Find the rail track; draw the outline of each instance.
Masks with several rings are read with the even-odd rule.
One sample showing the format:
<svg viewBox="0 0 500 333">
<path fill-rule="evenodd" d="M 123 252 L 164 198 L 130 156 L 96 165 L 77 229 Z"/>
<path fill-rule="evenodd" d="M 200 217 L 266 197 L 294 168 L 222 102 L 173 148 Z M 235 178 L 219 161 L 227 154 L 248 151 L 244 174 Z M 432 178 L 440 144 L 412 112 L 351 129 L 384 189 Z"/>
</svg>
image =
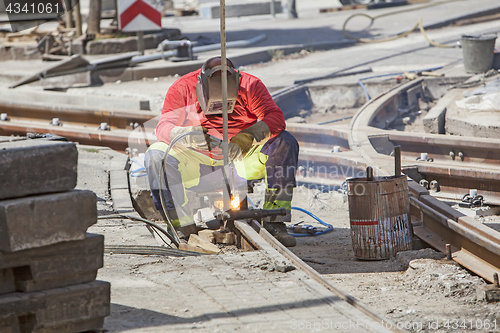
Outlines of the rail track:
<svg viewBox="0 0 500 333">
<path fill-rule="evenodd" d="M 376 175 L 394 174 L 394 159 L 391 154 L 395 146 L 401 146 L 403 172 L 410 177 L 411 215 L 415 234 L 436 249 L 445 252 L 446 244 L 451 244 L 452 259 L 493 283 L 493 273 L 500 273 L 500 234 L 453 209 L 438 199 L 459 200 L 472 189 L 478 189 L 484 197 L 484 204 L 500 206 L 500 140 L 404 132 L 387 129 L 388 125 L 405 114 L 418 110 L 418 100 L 424 96 L 424 88 L 432 78 L 425 79 L 421 78 L 392 89 L 365 104 L 357 113 L 349 126 L 333 126 L 298 124 L 289 124 L 288 129 L 297 139 L 301 146 L 297 176 L 298 182 L 322 188 L 339 188 L 346 178 L 364 176 L 366 167 L 373 166 Z M 0 135 L 24 135 L 28 132 L 56 134 L 82 144 L 107 146 L 122 152 L 128 147 L 144 147 L 155 140 L 152 123 L 157 115 L 149 111 L 120 110 L 79 106 L 38 104 L 16 101 L 12 102 L 0 102 L 0 113 L 8 113 L 8 121 L 0 121 Z M 416 160 L 424 151 L 433 162 Z M 52 118 L 59 118 L 59 126 L 52 125 Z M 432 188 L 424 188 L 419 183 L 424 185 L 433 184 Z M 102 130 L 101 123 L 106 123 L 106 129 Z"/>
</svg>

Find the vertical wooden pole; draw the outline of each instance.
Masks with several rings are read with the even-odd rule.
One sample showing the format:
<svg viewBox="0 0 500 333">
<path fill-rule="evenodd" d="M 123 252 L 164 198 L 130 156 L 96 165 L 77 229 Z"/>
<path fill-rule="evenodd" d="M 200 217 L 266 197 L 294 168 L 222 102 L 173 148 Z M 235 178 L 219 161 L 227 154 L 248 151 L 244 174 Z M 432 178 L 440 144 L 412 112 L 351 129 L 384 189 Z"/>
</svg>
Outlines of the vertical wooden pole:
<svg viewBox="0 0 500 333">
<path fill-rule="evenodd" d="M 76 34 L 77 38 L 78 37 L 82 36 L 82 24 L 80 6 L 79 1 L 76 1 L 76 4 L 74 8 L 75 16 Z"/>
<path fill-rule="evenodd" d="M 64 2 L 66 10 L 65 18 L 66 24 L 66 28 L 73 28 L 72 11 L 72 7 L 71 0 L 64 0 Z"/>
<path fill-rule="evenodd" d="M 100 33 L 101 8 L 101 0 L 90 0 L 89 13 L 89 15 L 87 25 L 88 25 L 87 32 L 89 34 L 96 35 Z"/>
</svg>

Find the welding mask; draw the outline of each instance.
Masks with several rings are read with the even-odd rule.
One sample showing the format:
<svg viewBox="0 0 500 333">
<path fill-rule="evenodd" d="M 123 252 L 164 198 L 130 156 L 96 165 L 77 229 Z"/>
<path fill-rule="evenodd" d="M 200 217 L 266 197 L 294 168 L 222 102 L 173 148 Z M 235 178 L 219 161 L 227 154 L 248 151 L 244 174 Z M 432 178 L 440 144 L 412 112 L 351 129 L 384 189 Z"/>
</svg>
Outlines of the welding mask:
<svg viewBox="0 0 500 333">
<path fill-rule="evenodd" d="M 208 69 L 206 67 L 208 60 L 203 66 L 197 82 L 196 92 L 198 101 L 205 115 L 222 115 L 222 80 L 220 75 L 215 76 L 214 74 L 221 71 L 221 65 Z M 228 114 L 233 111 L 237 100 L 239 87 L 239 79 L 240 75 L 238 71 L 228 66 L 227 69 L 227 92 Z"/>
</svg>

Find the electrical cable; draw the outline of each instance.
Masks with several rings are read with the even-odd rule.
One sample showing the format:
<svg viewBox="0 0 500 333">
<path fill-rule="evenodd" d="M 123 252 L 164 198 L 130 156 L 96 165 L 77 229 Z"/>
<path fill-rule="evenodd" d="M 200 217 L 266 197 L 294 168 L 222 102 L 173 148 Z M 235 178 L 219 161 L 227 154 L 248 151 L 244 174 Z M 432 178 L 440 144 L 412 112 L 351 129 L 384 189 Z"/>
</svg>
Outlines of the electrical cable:
<svg viewBox="0 0 500 333">
<path fill-rule="evenodd" d="M 162 166 L 159 177 L 160 181 L 160 184 L 166 184 L 166 179 L 164 179 L 165 171 L 165 164 L 170 152 L 171 148 L 175 146 L 179 141 L 188 136 L 194 134 L 198 134 L 198 131 L 189 131 L 191 132 L 184 133 L 178 136 L 172 140 L 165 153 L 165 157 L 162 163 Z M 172 229 L 177 239 L 177 247 L 180 240 L 173 226 L 172 220 L 168 214 L 168 211 L 164 196 L 163 195 L 160 189 L 160 199 L 163 210 L 167 219 L 166 223 L 167 222 Z M 232 201 L 232 193 L 229 182 L 228 178 L 225 171 L 225 167 L 223 167 L 222 171 L 227 191 Z M 210 152 L 210 157 L 212 160 L 212 156 L 211 149 L 212 151 L 211 143 L 207 142 L 208 147 Z"/>
<path fill-rule="evenodd" d="M 178 246 L 178 243 L 176 243 L 175 239 L 164 229 L 155 223 L 152 222 L 146 219 L 126 214 L 122 214 L 118 213 L 120 214 L 114 214 L 108 215 L 98 216 L 98 219 L 109 219 L 126 218 L 139 221 L 144 223 L 151 227 L 155 232 L 159 231 L 165 235 L 169 240 L 177 246 Z M 157 233 L 160 238 L 164 243 L 170 247 L 170 243 L 167 242 Z"/>
<path fill-rule="evenodd" d="M 288 233 L 291 235 L 295 237 L 317 236 L 324 234 L 328 232 L 333 231 L 333 226 L 324 222 L 319 218 L 315 215 L 308 211 L 302 208 L 292 206 L 291 209 L 294 210 L 298 210 L 307 214 L 315 219 L 320 223 L 325 226 L 327 226 L 327 229 L 317 232 L 313 234 L 309 234 L 303 233 L 305 234 L 292 233 Z"/>
<path fill-rule="evenodd" d="M 107 245 L 104 249 L 105 253 L 114 254 L 125 254 L 148 255 L 159 255 L 173 257 L 198 256 L 207 254 L 201 253 L 196 252 L 177 249 L 170 248 L 166 248 L 161 246 L 152 246 L 130 245 Z"/>
<path fill-rule="evenodd" d="M 363 13 L 358 13 L 354 14 L 347 18 L 343 25 L 342 30 L 344 34 L 349 38 L 363 43 L 375 43 L 391 41 L 407 36 L 418 28 L 426 40 L 432 45 L 436 47 L 446 48 L 450 48 L 457 47 L 457 45 L 447 45 L 438 43 L 429 38 L 422 24 L 422 18 L 410 29 L 394 36 L 376 39 L 360 38 L 353 35 L 347 32 L 347 25 L 349 21 L 355 17 L 360 16 L 367 17 L 370 21 L 368 28 L 373 25 L 374 21 L 379 18 L 403 13 L 432 7 L 448 3 L 460 1 L 466 1 L 464 0 L 448 0 L 445 1 L 429 4 L 415 8 L 406 9 L 382 14 L 377 16 L 371 16 L 367 14 Z"/>
</svg>

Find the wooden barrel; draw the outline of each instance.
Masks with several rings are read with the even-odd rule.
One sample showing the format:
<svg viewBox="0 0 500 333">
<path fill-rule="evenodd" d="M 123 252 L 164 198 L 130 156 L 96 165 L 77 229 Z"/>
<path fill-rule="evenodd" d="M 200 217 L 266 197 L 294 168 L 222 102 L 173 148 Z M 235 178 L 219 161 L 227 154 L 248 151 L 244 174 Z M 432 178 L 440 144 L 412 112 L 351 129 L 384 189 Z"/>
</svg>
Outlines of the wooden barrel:
<svg viewBox="0 0 500 333">
<path fill-rule="evenodd" d="M 392 258 L 398 251 L 412 250 L 412 233 L 410 223 L 410 203 L 407 180 L 406 176 L 376 177 L 371 180 L 364 178 L 352 178 L 347 180 L 350 223 L 352 243 L 355 256 L 360 259 L 371 260 L 379 260 Z"/>
</svg>

